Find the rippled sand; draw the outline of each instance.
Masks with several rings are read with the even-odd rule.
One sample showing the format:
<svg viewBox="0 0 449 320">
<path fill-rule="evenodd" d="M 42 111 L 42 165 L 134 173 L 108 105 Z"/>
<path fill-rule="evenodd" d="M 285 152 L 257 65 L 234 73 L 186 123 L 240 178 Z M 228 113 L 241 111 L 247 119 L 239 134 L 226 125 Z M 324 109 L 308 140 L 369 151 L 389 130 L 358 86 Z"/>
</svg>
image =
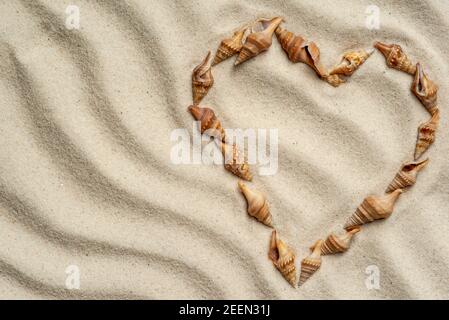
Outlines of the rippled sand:
<svg viewBox="0 0 449 320">
<path fill-rule="evenodd" d="M 67 1 L 1 1 L 0 6 L 0 298 L 246 298 L 256 299 L 349 298 L 449 298 L 449 206 L 448 61 L 449 4 L 443 1 L 376 2 L 380 10 L 380 30 L 369 30 L 365 27 L 366 9 L 371 2 L 346 1 L 338 2 L 261 1 L 256 4 L 234 0 L 215 3 L 207 1 L 76 1 L 81 13 L 80 30 L 68 30 L 65 25 Z M 245 215 L 245 202 L 237 189 L 237 179 L 218 166 L 175 165 L 170 162 L 171 130 L 186 127 L 192 133 L 192 119 L 185 109 L 191 102 L 191 69 L 233 29 L 258 16 L 285 15 L 287 28 L 317 42 L 326 66 L 335 64 L 344 50 L 371 46 L 374 40 L 400 43 L 412 59 L 422 61 L 431 78 L 440 84 L 439 97 L 442 119 L 436 142 L 427 154 L 431 160 L 413 188 L 401 196 L 392 218 L 369 226 L 357 235 L 350 251 L 343 255 L 324 258 L 322 269 L 300 289 L 292 289 L 266 257 L 270 230 Z M 296 249 L 300 260 L 314 241 L 339 228 L 367 194 L 383 192 L 402 162 L 412 158 L 418 125 L 429 116 L 409 90 L 412 77 L 386 67 L 384 58 L 377 51 L 346 84 L 336 89 L 319 80 L 307 65 L 290 63 L 275 38 L 269 51 L 235 69 L 229 60 L 214 68 L 215 85 L 203 103 L 213 107 L 227 128 L 277 128 L 279 132 L 279 170 L 275 176 L 256 176 L 254 185 L 268 194 L 275 222 L 283 238 Z M 367 290 L 365 269 L 372 264 L 380 269 L 380 290 Z M 80 290 L 66 289 L 66 267 L 76 265 L 80 272 Z"/>
</svg>

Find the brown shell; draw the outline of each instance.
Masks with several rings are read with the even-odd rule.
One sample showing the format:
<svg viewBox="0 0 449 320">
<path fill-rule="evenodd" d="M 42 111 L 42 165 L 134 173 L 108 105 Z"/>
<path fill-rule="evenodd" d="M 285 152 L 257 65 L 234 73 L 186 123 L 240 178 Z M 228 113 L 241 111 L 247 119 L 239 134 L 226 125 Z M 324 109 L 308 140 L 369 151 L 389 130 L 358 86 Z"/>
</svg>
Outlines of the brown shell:
<svg viewBox="0 0 449 320">
<path fill-rule="evenodd" d="M 334 74 L 332 75 L 324 76 L 323 79 L 333 86 L 336 87 L 337 87 L 341 84 L 346 82 L 343 78 L 336 74 Z"/>
<path fill-rule="evenodd" d="M 345 230 L 345 234 L 341 235 L 330 234 L 326 239 L 323 244 L 321 248 L 321 255 L 328 255 L 337 253 L 341 253 L 347 251 L 349 247 L 353 236 L 361 230 L 361 227 L 355 227 L 346 232 Z"/>
<path fill-rule="evenodd" d="M 262 52 L 268 50 L 272 43 L 272 36 L 275 30 L 279 25 L 282 21 L 284 19 L 280 17 L 276 17 L 270 20 L 266 19 L 259 19 L 259 20 L 264 28 L 264 30 L 257 32 L 252 33 L 248 35 L 244 44 L 240 51 L 239 55 L 235 63 L 236 66 L 256 56 Z"/>
<path fill-rule="evenodd" d="M 282 47 L 288 56 L 289 60 L 295 63 L 300 62 L 305 63 L 314 69 L 317 74 L 321 77 L 328 76 L 325 68 L 320 61 L 320 51 L 316 44 L 313 42 L 308 41 L 298 35 L 296 35 L 289 31 L 279 26 L 276 30 L 276 35 Z"/>
<path fill-rule="evenodd" d="M 297 279 L 295 263 L 295 255 L 294 251 L 281 240 L 278 236 L 276 230 L 273 230 L 271 238 L 269 251 L 268 255 L 277 269 L 278 269 L 286 280 L 295 288 Z"/>
<path fill-rule="evenodd" d="M 413 83 L 412 82 L 411 90 L 424 106 L 430 114 L 434 114 L 438 108 L 437 105 L 437 96 L 438 86 L 434 82 L 430 80 L 424 72 L 422 67 L 420 63 L 417 63 L 416 67 L 416 71 Z"/>
<path fill-rule="evenodd" d="M 358 208 L 345 225 L 345 230 L 351 229 L 356 226 L 371 222 L 375 220 L 388 218 L 392 214 L 394 207 L 395 203 L 402 192 L 402 189 L 397 189 L 394 191 L 386 195 L 382 196 L 369 196 L 363 200 L 362 204 Z"/>
<path fill-rule="evenodd" d="M 329 75 L 333 75 L 336 74 L 346 76 L 351 76 L 370 56 L 374 51 L 373 49 L 367 50 L 361 49 L 357 50 L 348 52 L 343 55 L 342 60 L 339 64 L 329 71 Z"/>
<path fill-rule="evenodd" d="M 188 109 L 196 120 L 201 122 L 201 126 L 200 130 L 202 134 L 205 132 L 211 136 L 219 138 L 224 141 L 225 139 L 225 131 L 220 122 L 211 108 L 205 107 L 200 107 L 195 105 L 191 105 Z"/>
<path fill-rule="evenodd" d="M 397 189 L 403 189 L 410 186 L 415 185 L 419 171 L 423 169 L 428 163 L 429 159 L 426 159 L 422 161 L 414 161 L 403 164 L 401 168 L 387 188 L 386 192 L 389 193 Z"/>
<path fill-rule="evenodd" d="M 301 270 L 299 282 L 299 286 L 303 285 L 321 266 L 321 253 L 323 242 L 323 240 L 318 240 L 311 249 L 312 253 L 301 261 Z"/>
<path fill-rule="evenodd" d="M 252 181 L 252 176 L 250 172 L 249 166 L 245 158 L 241 156 L 237 146 L 235 144 L 231 145 L 221 142 L 221 148 L 224 158 L 224 168 L 240 178 L 248 181 Z"/>
<path fill-rule="evenodd" d="M 202 100 L 212 86 L 214 81 L 211 70 L 211 64 L 212 58 L 210 50 L 205 59 L 193 70 L 192 77 L 192 82 L 193 102 L 196 106 Z"/>
<path fill-rule="evenodd" d="M 435 134 L 438 127 L 440 118 L 440 114 L 437 108 L 430 120 L 420 125 L 418 129 L 418 136 L 415 149 L 415 154 L 414 156 L 415 160 L 421 157 L 433 143 L 435 140 Z"/>
<path fill-rule="evenodd" d="M 242 41 L 246 30 L 245 28 L 238 31 L 236 31 L 232 37 L 222 40 L 216 52 L 212 65 L 213 66 L 225 60 L 238 53 L 241 49 L 243 45 Z"/>
<path fill-rule="evenodd" d="M 375 42 L 374 47 L 376 48 L 385 56 L 387 65 L 391 68 L 394 68 L 401 71 L 414 75 L 416 71 L 416 67 L 414 63 L 410 60 L 399 45 L 395 44 L 387 44 L 380 42 Z"/>
<path fill-rule="evenodd" d="M 247 201 L 247 211 L 249 215 L 255 218 L 262 223 L 272 228 L 272 216 L 269 209 L 269 205 L 267 200 L 265 196 L 260 192 L 256 190 L 253 190 L 249 188 L 243 183 L 239 180 L 238 185 L 241 191 L 245 197 Z"/>
</svg>

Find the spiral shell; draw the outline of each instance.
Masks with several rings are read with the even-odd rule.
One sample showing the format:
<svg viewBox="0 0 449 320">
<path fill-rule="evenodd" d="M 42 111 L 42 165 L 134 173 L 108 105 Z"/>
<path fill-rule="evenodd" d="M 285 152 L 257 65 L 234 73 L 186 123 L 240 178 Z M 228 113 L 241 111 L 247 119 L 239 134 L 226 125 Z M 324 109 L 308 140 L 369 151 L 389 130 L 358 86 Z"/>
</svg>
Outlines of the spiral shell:
<svg viewBox="0 0 449 320">
<path fill-rule="evenodd" d="M 346 234 L 340 235 L 330 234 L 326 239 L 323 244 L 321 248 L 321 255 L 327 255 L 344 252 L 348 250 L 350 243 L 354 234 L 358 233 L 362 229 L 359 227 L 355 227 L 344 233 Z"/>
<path fill-rule="evenodd" d="M 236 66 L 256 56 L 262 52 L 267 50 L 271 46 L 272 40 L 272 36 L 275 30 L 284 19 L 280 17 L 276 17 L 270 20 L 266 19 L 260 19 L 258 20 L 264 28 L 264 30 L 257 32 L 252 33 L 248 35 L 244 44 L 240 51 L 239 55 L 235 63 Z"/>
<path fill-rule="evenodd" d="M 424 72 L 422 67 L 420 63 L 416 63 L 416 71 L 413 83 L 412 82 L 411 90 L 424 106 L 430 114 L 434 114 L 438 108 L 437 105 L 437 96 L 438 86 L 434 82 L 430 80 Z"/>
<path fill-rule="evenodd" d="M 204 108 L 195 105 L 191 105 L 188 109 L 191 113 L 194 118 L 198 121 L 200 121 L 200 126 L 201 124 L 200 130 L 202 134 L 205 132 L 211 136 L 219 138 L 224 141 L 225 137 L 225 131 L 220 122 L 211 108 L 204 107 Z"/>
<path fill-rule="evenodd" d="M 321 252 L 323 244 L 323 240 L 318 240 L 311 249 L 312 253 L 301 261 L 301 270 L 299 282 L 299 286 L 303 285 L 321 266 Z"/>
<path fill-rule="evenodd" d="M 296 287 L 297 276 L 296 275 L 295 259 L 295 255 L 294 251 L 283 242 L 278 236 L 276 230 L 273 230 L 270 245 L 268 256 L 272 261 L 274 265 L 281 273 L 286 280 L 294 287 Z"/>
<path fill-rule="evenodd" d="M 240 178 L 248 181 L 252 181 L 252 176 L 249 169 L 249 166 L 246 160 L 240 153 L 237 146 L 235 144 L 231 145 L 227 144 L 223 142 L 220 142 L 220 146 L 224 157 L 224 168 Z"/>
<path fill-rule="evenodd" d="M 212 58 L 210 50 L 206 57 L 198 66 L 194 68 L 192 75 L 192 82 L 193 102 L 196 106 L 202 100 L 212 86 L 214 81 L 211 70 L 211 62 Z"/>
<path fill-rule="evenodd" d="M 422 161 L 414 161 L 403 164 L 401 168 L 387 188 L 386 192 L 389 193 L 397 189 L 403 189 L 410 186 L 415 185 L 419 171 L 423 169 L 428 163 L 429 159 L 426 159 Z"/>
<path fill-rule="evenodd" d="M 323 79 L 333 86 L 336 87 L 337 87 L 341 84 L 346 82 L 343 78 L 336 74 L 332 75 L 328 75 L 323 77 Z"/>
<path fill-rule="evenodd" d="M 385 56 L 387 65 L 391 68 L 394 68 L 401 71 L 414 75 L 416 71 L 416 67 L 414 63 L 410 60 L 399 45 L 395 44 L 390 44 L 390 45 L 380 42 L 375 42 L 374 47 L 376 48 Z"/>
<path fill-rule="evenodd" d="M 432 145 L 435 140 L 435 134 L 439 124 L 440 114 L 437 108 L 430 120 L 420 125 L 418 129 L 418 136 L 416 145 L 414 158 L 416 160 L 421 157 L 422 154 Z"/>
<path fill-rule="evenodd" d="M 316 44 L 313 42 L 308 41 L 298 35 L 296 35 L 289 31 L 280 27 L 278 27 L 275 32 L 278 39 L 282 47 L 287 54 L 289 60 L 295 63 L 300 62 L 305 63 L 314 69 L 317 74 L 321 77 L 325 77 L 328 75 L 325 68 L 320 61 L 320 51 Z"/>
<path fill-rule="evenodd" d="M 340 63 L 329 71 L 329 75 L 334 75 L 334 74 L 346 76 L 351 76 L 370 56 L 374 51 L 373 49 L 366 50 L 362 49 L 359 50 L 351 51 L 344 54 Z"/>
<path fill-rule="evenodd" d="M 352 229 L 352 227 L 358 226 L 367 223 L 371 222 L 375 220 L 388 218 L 392 214 L 394 207 L 395 203 L 402 192 L 402 189 L 396 189 L 396 190 L 386 195 L 382 196 L 369 196 L 363 200 L 362 204 L 358 208 L 345 225 L 346 230 Z"/>
<path fill-rule="evenodd" d="M 270 212 L 268 202 L 263 194 L 257 190 L 253 190 L 249 188 L 243 183 L 239 180 L 238 185 L 241 191 L 245 197 L 248 205 L 247 210 L 248 214 L 267 226 L 272 227 L 272 216 Z"/>
<path fill-rule="evenodd" d="M 246 30 L 245 28 L 238 31 L 236 31 L 232 37 L 222 40 L 216 52 L 212 65 L 213 66 L 229 58 L 234 55 L 240 51 L 243 45 L 242 41 Z"/>
</svg>

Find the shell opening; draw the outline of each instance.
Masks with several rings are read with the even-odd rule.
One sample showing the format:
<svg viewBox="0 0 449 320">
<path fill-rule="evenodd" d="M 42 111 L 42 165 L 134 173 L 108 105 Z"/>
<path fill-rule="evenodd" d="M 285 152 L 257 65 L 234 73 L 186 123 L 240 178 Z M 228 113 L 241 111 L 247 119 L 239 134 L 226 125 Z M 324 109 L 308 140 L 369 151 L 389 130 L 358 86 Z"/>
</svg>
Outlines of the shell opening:
<svg viewBox="0 0 449 320">
<path fill-rule="evenodd" d="M 417 63 L 417 70 L 418 76 L 417 87 L 417 91 L 423 94 L 424 86 L 423 82 L 424 78 L 424 75 L 423 70 L 420 64 L 421 63 Z"/>
<path fill-rule="evenodd" d="M 270 243 L 269 257 L 273 262 L 277 262 L 279 259 L 279 251 L 277 245 L 277 233 L 275 229 L 272 233 L 272 235 Z"/>
</svg>

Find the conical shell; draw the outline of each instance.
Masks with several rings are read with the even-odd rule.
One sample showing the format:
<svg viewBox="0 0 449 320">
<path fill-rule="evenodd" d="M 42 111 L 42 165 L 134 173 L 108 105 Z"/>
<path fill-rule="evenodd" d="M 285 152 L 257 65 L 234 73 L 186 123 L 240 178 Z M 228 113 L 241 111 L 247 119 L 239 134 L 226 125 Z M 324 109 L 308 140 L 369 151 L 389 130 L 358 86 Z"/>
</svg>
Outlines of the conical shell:
<svg viewBox="0 0 449 320">
<path fill-rule="evenodd" d="M 438 108 L 437 105 L 437 96 L 438 86 L 434 82 L 430 80 L 424 72 L 422 67 L 420 63 L 417 63 L 416 67 L 416 71 L 413 83 L 412 82 L 411 90 L 424 106 L 430 114 L 434 114 Z"/>
<path fill-rule="evenodd" d="M 280 17 L 276 17 L 270 20 L 266 19 L 260 19 L 257 21 L 261 21 L 262 25 L 265 29 L 262 31 L 252 33 L 248 35 L 244 44 L 240 51 L 239 55 L 235 63 L 235 65 L 241 64 L 251 58 L 256 56 L 262 52 L 267 50 L 271 46 L 272 40 L 272 36 L 275 30 L 279 25 L 282 21 L 284 19 Z"/>
<path fill-rule="evenodd" d="M 247 201 L 248 206 L 247 207 L 247 211 L 249 215 L 255 218 L 262 223 L 272 228 L 272 216 L 270 212 L 268 202 L 263 194 L 257 190 L 253 190 L 249 188 L 243 183 L 239 180 L 238 184 L 241 191 L 245 197 Z"/>
<path fill-rule="evenodd" d="M 401 71 L 414 75 L 416 70 L 416 66 L 407 56 L 399 45 L 395 44 L 386 44 L 381 42 L 377 42 L 373 45 L 385 56 L 387 65 L 391 68 L 394 68 Z"/>
<path fill-rule="evenodd" d="M 224 157 L 224 165 L 225 169 L 244 180 L 250 181 L 252 180 L 252 176 L 250 172 L 249 166 L 246 160 L 240 153 L 236 145 L 235 144 L 231 145 L 222 142 L 220 146 Z"/>
<path fill-rule="evenodd" d="M 193 70 L 192 77 L 192 82 L 193 102 L 196 106 L 202 100 L 212 86 L 214 81 L 211 70 L 211 64 L 212 58 L 210 50 L 205 59 Z"/>
<path fill-rule="evenodd" d="M 428 163 L 429 159 L 426 159 L 422 161 L 414 161 L 403 164 L 401 168 L 392 181 L 385 192 L 389 193 L 397 189 L 403 189 L 410 186 L 415 185 L 419 171 L 423 169 Z"/>
<path fill-rule="evenodd" d="M 216 137 L 224 141 L 225 137 L 225 132 L 220 122 L 211 108 L 204 107 L 204 108 L 195 105 L 191 105 L 188 109 L 196 120 L 201 122 L 201 126 L 200 130 L 202 134 L 205 132 L 211 136 Z"/>
<path fill-rule="evenodd" d="M 289 60 L 295 63 L 300 62 L 305 63 L 314 69 L 317 74 L 321 77 L 324 77 L 328 75 L 325 68 L 320 61 L 320 51 L 316 44 L 313 42 L 308 41 L 298 35 L 296 35 L 289 31 L 279 26 L 276 30 L 276 35 L 282 47 L 288 56 Z"/>
<path fill-rule="evenodd" d="M 418 136 L 416 144 L 414 156 L 415 160 L 419 159 L 427 150 L 433 143 L 435 140 L 435 134 L 439 124 L 440 114 L 438 108 L 432 116 L 430 120 L 420 125 L 418 129 Z"/>
<path fill-rule="evenodd" d="M 341 84 L 347 82 L 339 76 L 340 75 L 334 74 L 332 75 L 324 76 L 323 79 L 333 86 L 336 87 L 337 87 Z"/>
<path fill-rule="evenodd" d="M 374 50 L 372 49 L 367 50 L 362 49 L 354 51 L 351 51 L 344 54 L 340 63 L 328 72 L 330 76 L 336 74 L 346 76 L 351 76 L 370 56 Z"/>
<path fill-rule="evenodd" d="M 323 244 L 321 248 L 321 255 L 328 255 L 332 254 L 341 253 L 347 251 L 350 245 L 353 235 L 357 233 L 362 229 L 359 227 L 355 227 L 346 232 L 345 230 L 345 234 L 341 235 L 330 234 L 326 239 Z"/>
<path fill-rule="evenodd" d="M 318 240 L 312 248 L 312 253 L 301 261 L 301 270 L 299 282 L 299 286 L 303 285 L 321 266 L 321 253 L 323 242 L 322 240 Z"/>
<path fill-rule="evenodd" d="M 276 230 L 273 230 L 270 245 L 269 254 L 268 252 L 269 257 L 272 261 L 275 266 L 281 273 L 286 280 L 294 287 L 296 287 L 297 278 L 296 274 L 295 259 L 295 255 L 294 251 L 283 242 L 278 236 Z"/>
<path fill-rule="evenodd" d="M 395 203 L 402 192 L 402 189 L 398 189 L 384 196 L 369 196 L 363 200 L 362 204 L 358 208 L 345 225 L 345 229 L 347 230 L 360 225 L 371 222 L 375 220 L 388 218 L 392 214 L 394 207 Z"/>
<path fill-rule="evenodd" d="M 213 66 L 229 58 L 234 55 L 240 51 L 243 45 L 242 41 L 246 28 L 235 32 L 231 38 L 224 39 L 220 44 L 216 52 L 212 65 Z"/>
</svg>

